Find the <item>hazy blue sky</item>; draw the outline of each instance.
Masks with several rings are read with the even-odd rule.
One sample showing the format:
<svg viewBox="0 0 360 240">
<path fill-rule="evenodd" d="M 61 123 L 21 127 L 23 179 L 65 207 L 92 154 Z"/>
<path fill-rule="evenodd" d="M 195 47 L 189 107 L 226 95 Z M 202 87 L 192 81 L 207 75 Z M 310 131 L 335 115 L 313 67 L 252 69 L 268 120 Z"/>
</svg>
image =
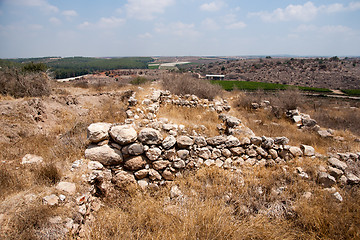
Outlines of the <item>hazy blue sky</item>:
<svg viewBox="0 0 360 240">
<path fill-rule="evenodd" d="M 0 58 L 51 56 L 146 56 L 161 55 L 165 56 L 204 55 L 265 55 L 281 54 L 343 56 L 360 55 L 360 1 L 334 0 L 315 0 L 311 1 L 293 0 L 254 0 L 248 1 L 236 0 L 94 0 L 0 0 Z"/>
</svg>

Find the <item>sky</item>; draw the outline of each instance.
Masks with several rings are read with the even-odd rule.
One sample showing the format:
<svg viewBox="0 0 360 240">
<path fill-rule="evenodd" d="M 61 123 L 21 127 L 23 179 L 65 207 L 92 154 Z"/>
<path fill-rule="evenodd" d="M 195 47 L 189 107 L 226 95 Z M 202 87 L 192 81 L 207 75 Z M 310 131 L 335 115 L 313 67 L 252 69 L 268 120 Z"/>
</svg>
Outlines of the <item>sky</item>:
<svg viewBox="0 0 360 240">
<path fill-rule="evenodd" d="M 0 0 L 0 58 L 59 56 L 63 57 L 76 56 L 103 57 L 128 56 L 229 56 L 262 55 L 335 56 L 360 56 L 360 1 L 334 0 L 315 0 L 311 1 L 293 0 L 174 0 L 7 0 Z"/>
</svg>

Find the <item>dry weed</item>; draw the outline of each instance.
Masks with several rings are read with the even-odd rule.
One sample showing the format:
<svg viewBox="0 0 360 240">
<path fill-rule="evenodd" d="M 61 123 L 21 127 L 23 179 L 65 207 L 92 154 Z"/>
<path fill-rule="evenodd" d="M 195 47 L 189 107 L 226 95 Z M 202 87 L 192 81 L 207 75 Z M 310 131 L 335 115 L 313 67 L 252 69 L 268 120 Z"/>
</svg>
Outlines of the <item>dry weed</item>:
<svg viewBox="0 0 360 240">
<path fill-rule="evenodd" d="M 216 112 L 212 112 L 200 107 L 196 108 L 191 108 L 169 105 L 171 106 L 164 106 L 160 108 L 158 115 L 159 118 L 167 118 L 171 122 L 178 124 L 183 124 L 187 128 L 188 132 L 192 132 L 193 130 L 199 133 L 209 136 L 214 136 L 219 135 L 217 128 L 216 129 L 217 124 L 221 123 Z"/>
</svg>

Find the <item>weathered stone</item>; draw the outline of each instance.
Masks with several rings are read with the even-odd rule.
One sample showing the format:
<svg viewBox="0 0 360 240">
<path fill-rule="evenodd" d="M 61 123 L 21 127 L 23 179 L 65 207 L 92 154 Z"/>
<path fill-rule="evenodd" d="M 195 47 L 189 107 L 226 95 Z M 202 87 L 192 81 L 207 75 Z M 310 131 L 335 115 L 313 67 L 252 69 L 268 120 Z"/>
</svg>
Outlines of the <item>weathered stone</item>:
<svg viewBox="0 0 360 240">
<path fill-rule="evenodd" d="M 54 194 L 50 194 L 52 195 L 46 196 L 43 198 L 43 204 L 51 206 L 57 205 L 59 201 L 59 197 Z"/>
<path fill-rule="evenodd" d="M 162 145 L 165 149 L 169 149 L 175 145 L 176 143 L 176 138 L 173 136 L 170 135 L 168 136 L 163 140 Z"/>
<path fill-rule="evenodd" d="M 261 147 L 257 147 L 256 150 L 256 152 L 262 156 L 262 157 L 266 157 L 268 155 L 266 151 L 262 148 Z"/>
<path fill-rule="evenodd" d="M 227 158 L 224 163 L 223 166 L 224 169 L 230 169 L 232 166 L 232 162 L 233 162 L 231 158 Z"/>
<path fill-rule="evenodd" d="M 311 119 L 302 118 L 302 124 L 303 126 L 311 128 L 312 127 L 316 126 L 317 122 L 315 120 Z"/>
<path fill-rule="evenodd" d="M 158 170 L 162 170 L 166 168 L 166 167 L 170 165 L 170 162 L 165 160 L 158 160 L 160 161 L 155 161 L 152 163 L 153 169 Z"/>
<path fill-rule="evenodd" d="M 320 137 L 325 138 L 329 138 L 334 136 L 326 130 L 320 130 L 317 132 Z"/>
<path fill-rule="evenodd" d="M 343 200 L 343 199 L 339 192 L 335 192 L 333 195 L 337 201 L 338 200 L 340 202 L 344 201 Z"/>
<path fill-rule="evenodd" d="M 177 185 L 175 185 L 171 187 L 170 194 L 170 198 L 179 198 L 183 197 L 183 195 L 181 191 Z"/>
<path fill-rule="evenodd" d="M 245 153 L 245 149 L 241 147 L 233 147 L 235 148 L 231 148 L 230 150 L 233 154 L 238 156 Z"/>
<path fill-rule="evenodd" d="M 104 167 L 100 162 L 96 161 L 89 161 L 88 166 L 89 169 L 94 170 L 102 170 Z"/>
<path fill-rule="evenodd" d="M 181 160 L 177 160 L 179 161 L 174 161 L 173 163 L 173 167 L 178 169 L 182 169 L 185 168 L 186 164 L 185 165 L 185 161 Z"/>
<path fill-rule="evenodd" d="M 341 170 L 333 167 L 329 167 L 328 170 L 329 174 L 337 179 L 341 177 L 342 176 L 344 172 Z"/>
<path fill-rule="evenodd" d="M 146 160 L 141 156 L 133 156 L 126 160 L 124 164 L 124 168 L 129 170 L 134 171 L 144 168 L 145 164 L 146 164 Z"/>
<path fill-rule="evenodd" d="M 177 144 L 179 148 L 187 148 L 192 145 L 194 144 L 194 140 L 187 136 L 179 136 L 177 139 Z"/>
<path fill-rule="evenodd" d="M 98 122 L 100 123 L 96 123 L 90 124 L 88 128 L 87 129 L 87 137 L 90 142 L 96 143 L 109 138 L 109 131 L 112 124 L 108 123 Z"/>
<path fill-rule="evenodd" d="M 280 145 L 285 145 L 289 143 L 289 139 L 285 137 L 277 137 L 274 139 L 274 143 Z"/>
<path fill-rule="evenodd" d="M 262 137 L 262 142 L 261 146 L 266 149 L 268 149 L 272 148 L 274 144 L 274 140 L 272 138 L 266 137 Z"/>
<path fill-rule="evenodd" d="M 305 145 L 301 145 L 300 147 L 303 152 L 303 155 L 306 156 L 314 156 L 315 154 L 315 149 L 311 146 Z"/>
<path fill-rule="evenodd" d="M 211 156 L 212 159 L 220 158 L 221 156 L 221 150 L 219 149 L 215 149 L 217 148 L 213 149 Z"/>
<path fill-rule="evenodd" d="M 248 137 L 244 137 L 240 139 L 240 145 L 250 145 L 251 143 L 250 139 Z"/>
<path fill-rule="evenodd" d="M 159 172 L 153 169 L 150 169 L 149 172 L 149 178 L 154 181 L 155 180 L 161 180 L 162 178 L 162 177 Z"/>
<path fill-rule="evenodd" d="M 318 182 L 326 188 L 331 187 L 336 184 L 336 181 L 334 177 L 325 172 L 320 172 L 318 176 Z"/>
<path fill-rule="evenodd" d="M 200 149 L 199 148 L 198 156 L 206 160 L 210 158 L 211 156 L 211 152 L 208 148 L 204 147 Z"/>
<path fill-rule="evenodd" d="M 228 158 L 232 156 L 232 154 L 230 150 L 228 149 L 222 149 L 221 152 L 224 157 Z"/>
<path fill-rule="evenodd" d="M 134 175 L 132 173 L 125 171 L 121 170 L 119 171 L 118 171 L 112 179 L 113 182 L 119 187 L 123 187 L 127 185 L 133 184 L 137 183 L 136 182 Z"/>
<path fill-rule="evenodd" d="M 359 184 L 360 182 L 360 178 L 355 175 L 352 173 L 346 173 L 347 180 L 348 184 Z"/>
<path fill-rule="evenodd" d="M 268 151 L 272 159 L 276 159 L 278 156 L 278 155 L 277 151 L 273 149 L 269 149 Z"/>
<path fill-rule="evenodd" d="M 171 150 L 164 151 L 163 155 L 162 153 L 162 158 L 165 159 L 172 161 L 173 160 L 176 158 L 176 153 L 175 149 L 169 149 Z"/>
<path fill-rule="evenodd" d="M 175 124 L 163 124 L 163 129 L 166 131 L 175 130 L 179 127 Z"/>
<path fill-rule="evenodd" d="M 76 185 L 75 183 L 67 182 L 59 182 L 56 187 L 57 190 L 65 192 L 72 195 L 75 194 L 76 190 Z"/>
<path fill-rule="evenodd" d="M 104 165 L 116 165 L 120 164 L 123 160 L 122 154 L 121 153 L 118 149 L 112 148 L 108 145 L 99 146 L 95 145 L 90 145 L 85 151 L 85 157 L 90 160 L 93 161 L 97 161 Z"/>
<path fill-rule="evenodd" d="M 216 137 L 207 138 L 206 140 L 209 145 L 214 146 L 220 145 L 225 143 L 226 142 L 226 138 L 222 136 L 214 136 Z"/>
<path fill-rule="evenodd" d="M 140 170 L 135 172 L 134 175 L 136 178 L 137 179 L 139 180 L 147 177 L 149 172 L 149 170 L 147 169 L 142 169 Z"/>
<path fill-rule="evenodd" d="M 226 116 L 225 122 L 226 120 L 226 125 L 231 128 L 238 126 L 241 122 L 241 120 L 237 118 L 232 116 L 228 116 L 227 118 Z"/>
<path fill-rule="evenodd" d="M 128 154 L 133 155 L 141 155 L 144 151 L 144 146 L 140 143 L 134 143 L 130 145 L 129 145 L 127 149 L 128 153 Z"/>
<path fill-rule="evenodd" d="M 343 170 L 343 171 L 347 169 L 348 166 L 347 165 L 345 162 L 341 161 L 336 158 L 329 158 L 328 161 L 333 167 Z"/>
<path fill-rule="evenodd" d="M 165 169 L 162 174 L 162 177 L 166 180 L 171 181 L 175 179 L 175 175 L 168 169 Z"/>
<path fill-rule="evenodd" d="M 187 158 L 188 158 L 190 152 L 187 150 L 179 150 L 177 153 L 178 157 L 184 160 Z"/>
<path fill-rule="evenodd" d="M 240 143 L 239 139 L 231 135 L 227 137 L 226 140 L 225 145 L 230 148 L 231 147 L 236 147 L 240 145 Z"/>
<path fill-rule="evenodd" d="M 298 157 L 303 155 L 303 153 L 299 147 L 297 147 L 291 146 L 289 150 L 289 151 L 294 157 Z"/>
<path fill-rule="evenodd" d="M 150 148 L 146 153 L 146 157 L 147 156 L 149 160 L 154 161 L 158 159 L 161 155 L 162 151 L 159 148 L 155 147 L 154 148 Z"/>
<path fill-rule="evenodd" d="M 31 154 L 26 154 L 22 159 L 21 165 L 22 164 L 38 164 L 43 162 L 43 158 L 40 156 L 35 155 Z"/>
<path fill-rule="evenodd" d="M 195 139 L 195 144 L 199 147 L 203 147 L 207 146 L 207 143 L 205 138 L 201 136 L 197 137 Z"/>
<path fill-rule="evenodd" d="M 145 178 L 147 179 L 141 179 L 137 181 L 137 182 L 141 189 L 145 190 L 149 185 L 149 181 L 150 183 L 149 179 Z"/>
<path fill-rule="evenodd" d="M 250 143 L 258 146 L 260 146 L 262 142 L 262 138 L 260 137 L 258 137 L 254 136 L 256 137 L 251 137 L 250 141 L 252 142 Z"/>
<path fill-rule="evenodd" d="M 163 138 L 160 132 L 159 131 L 152 128 L 143 128 L 139 133 L 138 139 L 143 143 L 150 145 L 155 144 L 159 144 L 162 142 Z"/>
<path fill-rule="evenodd" d="M 257 151 L 254 149 L 248 149 L 247 148 L 246 153 L 249 157 L 256 157 L 257 155 Z"/>
<path fill-rule="evenodd" d="M 119 125 L 111 127 L 111 128 L 109 132 L 113 140 L 121 145 L 124 145 L 135 142 L 135 141 L 137 138 L 137 133 L 134 128 L 129 125 Z"/>
</svg>

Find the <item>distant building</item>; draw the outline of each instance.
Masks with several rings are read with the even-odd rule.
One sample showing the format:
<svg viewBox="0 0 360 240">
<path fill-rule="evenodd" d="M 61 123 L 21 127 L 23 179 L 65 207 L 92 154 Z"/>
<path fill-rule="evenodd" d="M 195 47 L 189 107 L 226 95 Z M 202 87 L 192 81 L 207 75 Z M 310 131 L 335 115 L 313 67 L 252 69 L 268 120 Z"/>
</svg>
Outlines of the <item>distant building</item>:
<svg viewBox="0 0 360 240">
<path fill-rule="evenodd" d="M 225 76 L 226 75 L 208 75 L 207 73 L 206 78 L 206 79 L 217 80 L 224 80 Z"/>
</svg>

